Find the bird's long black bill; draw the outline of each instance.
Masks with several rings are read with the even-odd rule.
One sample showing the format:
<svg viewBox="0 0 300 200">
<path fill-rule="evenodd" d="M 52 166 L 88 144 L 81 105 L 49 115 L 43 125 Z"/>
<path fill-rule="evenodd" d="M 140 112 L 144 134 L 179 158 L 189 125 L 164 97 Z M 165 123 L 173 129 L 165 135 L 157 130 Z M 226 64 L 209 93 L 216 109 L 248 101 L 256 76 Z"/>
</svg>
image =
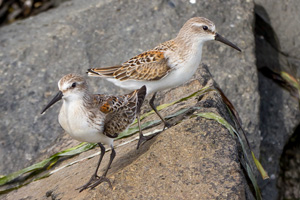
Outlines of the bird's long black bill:
<svg viewBox="0 0 300 200">
<path fill-rule="evenodd" d="M 219 41 L 229 46 L 230 46 L 235 49 L 241 52 L 241 49 L 239 48 L 235 45 L 229 41 L 228 40 L 217 33 L 216 32 L 215 39 L 215 40 Z"/>
<path fill-rule="evenodd" d="M 56 95 L 47 105 L 42 111 L 41 114 L 42 114 L 49 108 L 58 101 L 62 99 L 63 94 L 60 90 Z"/>
</svg>

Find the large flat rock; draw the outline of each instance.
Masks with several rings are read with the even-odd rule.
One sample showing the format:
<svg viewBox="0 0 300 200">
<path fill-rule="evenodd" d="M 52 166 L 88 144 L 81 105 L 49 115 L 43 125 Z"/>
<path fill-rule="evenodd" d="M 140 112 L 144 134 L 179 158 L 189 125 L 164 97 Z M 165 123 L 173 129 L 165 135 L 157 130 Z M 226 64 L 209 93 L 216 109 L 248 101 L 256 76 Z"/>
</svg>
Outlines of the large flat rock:
<svg viewBox="0 0 300 200">
<path fill-rule="evenodd" d="M 92 190 L 87 190 L 80 193 L 74 189 L 88 181 L 95 168 L 99 155 L 91 159 L 87 159 L 60 170 L 48 177 L 32 183 L 1 197 L 6 200 L 19 199 L 101 199 L 240 199 L 253 199 L 250 193 L 246 192 L 248 187 L 241 168 L 236 140 L 225 127 L 213 120 L 209 120 L 199 117 L 192 117 L 191 113 L 176 117 L 173 121 L 173 126 L 145 144 L 137 152 L 136 147 L 137 141 L 128 144 L 115 149 L 117 154 L 108 175 L 113 185 L 113 190 L 105 183 Z M 230 118 L 218 92 L 212 91 L 203 96 L 200 101 L 195 97 L 183 102 L 174 105 L 162 111 L 162 115 L 168 115 L 183 108 L 199 107 L 193 114 L 204 112 L 213 112 L 225 118 Z M 164 98 L 173 101 L 184 95 L 189 95 L 202 88 L 204 84 L 213 85 L 212 79 L 194 80 L 184 86 L 167 92 Z M 61 162 L 56 169 L 67 164 L 83 158 L 98 151 L 98 148 Z M 107 153 L 100 168 L 99 174 L 103 173 L 108 161 L 110 152 Z M 209 77 L 207 69 L 200 69 L 205 77 Z M 153 127 L 157 129 L 162 127 Z"/>
</svg>

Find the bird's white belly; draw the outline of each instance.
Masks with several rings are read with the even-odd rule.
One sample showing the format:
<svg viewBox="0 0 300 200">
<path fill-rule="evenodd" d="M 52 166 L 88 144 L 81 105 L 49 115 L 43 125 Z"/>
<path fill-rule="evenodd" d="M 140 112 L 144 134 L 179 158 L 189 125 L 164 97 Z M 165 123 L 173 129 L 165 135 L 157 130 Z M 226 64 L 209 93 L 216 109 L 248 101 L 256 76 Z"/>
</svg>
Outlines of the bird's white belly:
<svg viewBox="0 0 300 200">
<path fill-rule="evenodd" d="M 94 143 L 99 143 L 112 144 L 112 138 L 106 137 L 108 136 L 103 135 L 103 126 L 104 128 L 103 121 L 105 120 L 100 119 L 98 120 L 103 123 L 100 123 L 96 128 L 95 124 L 91 124 L 90 120 L 88 119 L 88 115 L 83 111 L 82 107 L 77 105 L 73 103 L 68 103 L 71 105 L 67 105 L 69 104 L 65 102 L 61 109 L 59 116 L 59 122 L 63 129 L 73 138 L 79 141 Z"/>
</svg>

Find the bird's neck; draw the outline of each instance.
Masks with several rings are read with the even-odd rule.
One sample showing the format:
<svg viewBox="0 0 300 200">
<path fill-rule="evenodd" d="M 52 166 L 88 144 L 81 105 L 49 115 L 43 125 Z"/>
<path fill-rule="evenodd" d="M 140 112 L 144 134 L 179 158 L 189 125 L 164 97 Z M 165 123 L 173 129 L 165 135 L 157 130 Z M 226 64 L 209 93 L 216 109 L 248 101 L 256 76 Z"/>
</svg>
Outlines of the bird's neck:
<svg viewBox="0 0 300 200">
<path fill-rule="evenodd" d="M 198 40 L 191 38 L 183 37 L 179 37 L 180 35 L 176 38 L 175 39 L 177 44 L 179 48 L 177 48 L 178 54 L 181 55 L 182 58 L 186 58 L 183 60 L 193 60 L 193 64 L 194 63 L 199 65 L 201 60 L 202 54 L 202 49 L 204 42 L 205 41 Z"/>
</svg>

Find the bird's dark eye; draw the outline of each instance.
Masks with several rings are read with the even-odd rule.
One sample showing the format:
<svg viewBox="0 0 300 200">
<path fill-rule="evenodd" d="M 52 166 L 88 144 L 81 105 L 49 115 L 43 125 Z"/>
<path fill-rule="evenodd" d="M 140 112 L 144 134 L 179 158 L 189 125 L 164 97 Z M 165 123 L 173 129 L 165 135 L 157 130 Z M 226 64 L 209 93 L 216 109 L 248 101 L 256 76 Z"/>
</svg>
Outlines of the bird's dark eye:
<svg viewBox="0 0 300 200">
<path fill-rule="evenodd" d="M 202 30 L 206 30 L 204 31 L 208 30 L 208 27 L 204 25 L 202 28 L 204 29 Z"/>
<path fill-rule="evenodd" d="M 76 87 L 76 82 L 74 82 L 71 87 L 74 88 Z"/>
</svg>

